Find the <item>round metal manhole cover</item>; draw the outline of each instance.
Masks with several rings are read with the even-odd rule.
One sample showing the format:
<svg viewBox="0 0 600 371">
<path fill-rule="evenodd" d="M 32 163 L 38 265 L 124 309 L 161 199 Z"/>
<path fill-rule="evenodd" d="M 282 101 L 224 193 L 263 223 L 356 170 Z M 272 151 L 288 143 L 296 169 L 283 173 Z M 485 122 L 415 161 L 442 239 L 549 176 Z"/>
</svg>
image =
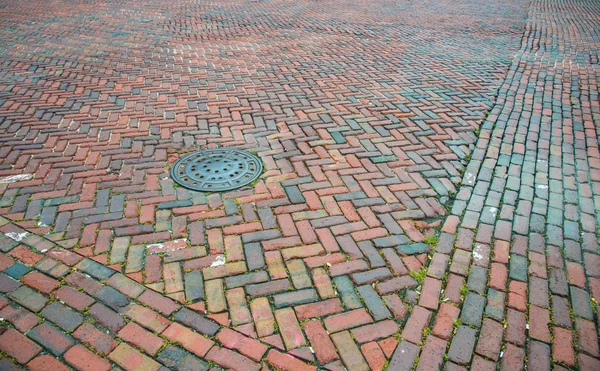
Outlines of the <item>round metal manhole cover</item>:
<svg viewBox="0 0 600 371">
<path fill-rule="evenodd" d="M 211 192 L 220 191 L 226 191 L 239 188 L 250 183 L 258 177 L 262 172 L 263 167 L 262 163 L 258 157 L 246 151 L 235 149 L 220 148 L 218 149 L 209 149 L 188 154 L 178 160 L 171 169 L 171 175 L 175 182 L 189 189 L 200 191 L 207 191 Z"/>
</svg>

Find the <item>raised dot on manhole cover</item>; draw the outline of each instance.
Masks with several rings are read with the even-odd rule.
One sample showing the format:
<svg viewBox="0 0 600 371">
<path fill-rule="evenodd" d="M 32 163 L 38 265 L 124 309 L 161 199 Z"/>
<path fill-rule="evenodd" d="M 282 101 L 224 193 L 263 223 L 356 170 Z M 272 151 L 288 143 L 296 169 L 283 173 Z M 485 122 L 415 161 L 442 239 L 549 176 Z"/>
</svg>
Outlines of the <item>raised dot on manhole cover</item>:
<svg viewBox="0 0 600 371">
<path fill-rule="evenodd" d="M 258 177 L 261 173 L 263 168 L 262 163 L 258 157 L 246 151 L 235 149 L 220 148 L 218 149 L 209 149 L 188 154 L 179 159 L 171 169 L 171 175 L 175 182 L 189 189 L 200 191 L 226 191 L 239 188 L 250 183 Z"/>
</svg>

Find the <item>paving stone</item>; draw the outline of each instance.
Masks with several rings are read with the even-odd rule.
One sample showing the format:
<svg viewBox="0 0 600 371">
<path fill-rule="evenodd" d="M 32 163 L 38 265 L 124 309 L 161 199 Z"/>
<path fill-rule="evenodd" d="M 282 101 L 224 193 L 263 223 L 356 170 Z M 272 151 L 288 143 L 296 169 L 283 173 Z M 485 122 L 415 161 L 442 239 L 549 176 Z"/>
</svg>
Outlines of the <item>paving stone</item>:
<svg viewBox="0 0 600 371">
<path fill-rule="evenodd" d="M 572 308 L 576 315 L 588 319 L 593 319 L 593 314 L 590 303 L 590 299 L 589 294 L 585 291 L 577 287 L 571 286 L 570 289 Z"/>
<path fill-rule="evenodd" d="M 156 359 L 163 364 L 171 369 L 180 371 L 187 370 L 208 370 L 209 368 L 207 363 L 182 349 L 173 345 L 169 345 L 157 355 Z"/>
<path fill-rule="evenodd" d="M 365 360 L 360 351 L 354 342 L 349 332 L 345 331 L 331 335 L 331 338 L 337 349 L 344 363 L 349 369 L 356 370 L 369 370 L 369 367 Z"/>
<path fill-rule="evenodd" d="M 96 355 L 84 347 L 79 345 L 75 345 L 64 354 L 64 358 L 66 362 L 78 370 L 89 371 L 95 370 L 102 371 L 107 371 L 112 369 L 110 362 Z"/>
<path fill-rule="evenodd" d="M 75 338 L 82 342 L 87 344 L 94 348 L 95 350 L 104 354 L 109 354 L 118 344 L 111 336 L 102 331 L 98 329 L 93 325 L 88 322 L 84 322 L 72 335 Z"/>
<path fill-rule="evenodd" d="M 44 322 L 28 332 L 28 336 L 35 341 L 43 346 L 56 356 L 60 356 L 62 354 L 72 346 L 74 345 L 74 341 L 72 337 L 59 330 L 46 322 Z"/>
<path fill-rule="evenodd" d="M 24 364 L 36 356 L 42 349 L 42 348 L 27 338 L 15 329 L 9 329 L 0 335 L 0 350 L 12 357 L 19 363 Z"/>
<path fill-rule="evenodd" d="M 372 287 L 367 285 L 359 286 L 358 285 L 357 290 L 369 310 L 372 314 L 375 320 L 380 320 L 391 317 L 391 313 L 384 304 L 380 297 Z"/>
<path fill-rule="evenodd" d="M 49 301 L 44 296 L 26 286 L 21 286 L 8 296 L 16 302 L 33 311 L 36 312 L 40 311 L 46 304 Z"/>
<path fill-rule="evenodd" d="M 70 308 L 55 301 L 42 310 L 41 313 L 45 318 L 56 324 L 63 329 L 70 332 L 73 331 L 83 322 L 84 318 L 80 313 L 76 312 Z"/>
<path fill-rule="evenodd" d="M 110 353 L 109 358 L 114 362 L 126 370 L 134 370 L 138 369 L 151 370 L 158 370 L 162 367 L 159 363 L 137 351 L 133 348 L 125 343 L 122 343 Z"/>
<path fill-rule="evenodd" d="M 402 371 L 407 370 L 405 371 L 411 370 L 419 352 L 419 347 L 413 344 L 406 341 L 402 341 L 398 346 L 395 351 L 392 357 L 388 366 L 388 370 L 390 368 L 394 370 Z"/>
<path fill-rule="evenodd" d="M 486 299 L 484 297 L 472 292 L 469 292 L 466 297 L 463 309 L 461 312 L 461 316 L 460 318 L 463 323 L 477 327 L 480 327 L 484 308 L 486 303 Z"/>
<path fill-rule="evenodd" d="M 450 360 L 459 364 L 467 364 L 470 362 L 472 354 L 476 339 L 476 330 L 465 326 L 459 326 L 455 335 L 452 340 L 450 348 L 448 352 L 449 358 Z"/>
<path fill-rule="evenodd" d="M 176 313 L 175 317 L 175 321 L 179 322 L 203 334 L 210 335 L 210 336 L 215 335 L 219 328 L 219 325 L 201 314 L 186 308 L 182 308 Z"/>
</svg>

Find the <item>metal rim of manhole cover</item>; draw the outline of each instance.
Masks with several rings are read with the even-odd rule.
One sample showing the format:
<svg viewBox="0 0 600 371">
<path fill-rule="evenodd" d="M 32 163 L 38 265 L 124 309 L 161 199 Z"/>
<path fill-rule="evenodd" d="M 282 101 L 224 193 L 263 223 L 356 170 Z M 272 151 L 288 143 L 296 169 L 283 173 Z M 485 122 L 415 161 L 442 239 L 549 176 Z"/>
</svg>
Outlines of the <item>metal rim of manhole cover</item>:
<svg viewBox="0 0 600 371">
<path fill-rule="evenodd" d="M 224 148 L 218 148 L 216 149 L 208 149 L 188 154 L 178 160 L 171 169 L 171 175 L 175 182 L 186 188 L 197 191 L 203 191 L 210 192 L 234 190 L 250 183 L 256 179 L 262 172 L 263 166 L 261 160 L 256 156 L 246 151 L 236 149 Z"/>
</svg>

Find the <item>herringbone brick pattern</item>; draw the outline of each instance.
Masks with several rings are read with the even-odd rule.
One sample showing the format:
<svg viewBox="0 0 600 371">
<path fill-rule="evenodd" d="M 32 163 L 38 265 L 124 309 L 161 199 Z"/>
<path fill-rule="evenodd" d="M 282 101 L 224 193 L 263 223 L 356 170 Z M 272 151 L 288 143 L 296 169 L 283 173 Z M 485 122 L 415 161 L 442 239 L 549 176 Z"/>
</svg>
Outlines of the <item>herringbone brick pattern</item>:
<svg viewBox="0 0 600 371">
<path fill-rule="evenodd" d="M 432 221 L 444 215 L 448 195 L 456 192 L 465 157 L 484 112 L 491 108 L 493 95 L 518 44 L 511 42 L 520 34 L 524 8 L 498 4 L 499 17 L 489 24 L 486 20 L 488 9 L 466 1 L 458 7 L 445 3 L 445 13 L 432 14 L 431 4 L 391 7 L 370 2 L 347 4 L 264 2 L 182 3 L 176 6 L 143 2 L 126 9 L 124 3 L 67 6 L 57 2 L 51 11 L 32 2 L 23 14 L 19 5 L 5 5 L 3 20 L 12 33 L 3 45 L 2 106 L 3 176 L 21 174 L 25 179 L 2 186 L 1 213 L 29 229 L 146 284 L 181 302 L 203 299 L 203 295 L 185 290 L 185 281 L 211 280 L 268 268 L 253 277 L 253 284 L 279 280 L 269 293 L 306 288 L 304 300 L 319 299 L 310 278 L 303 284 L 294 281 L 295 273 L 308 279 L 307 270 L 329 262 L 340 275 L 377 268 L 377 280 L 408 273 L 405 268 L 385 269 L 392 261 L 419 270 L 428 247 L 421 245 Z M 256 149 L 267 170 L 258 185 L 235 192 L 207 195 L 175 187 L 166 170 L 181 153 L 210 146 L 223 146 Z M 209 267 L 219 259 L 228 263 L 211 274 L 195 272 Z M 397 253 L 419 256 L 402 264 Z M 379 250 L 405 244 L 402 251 Z M 487 32 L 474 26 L 486 21 Z M 377 251 L 388 251 L 383 260 Z M 427 20 L 432 27 L 418 26 Z"/>
<path fill-rule="evenodd" d="M 544 256 L 534 248 L 510 250 L 510 282 L 501 280 L 509 261 L 502 261 L 502 246 L 539 238 L 523 228 L 525 216 L 538 226 L 544 197 L 528 199 L 532 184 L 558 173 L 522 174 L 523 184 L 515 183 L 525 163 L 525 151 L 547 151 L 547 145 L 522 144 L 528 130 L 541 134 L 527 140 L 550 139 L 549 121 L 560 150 L 562 116 L 569 119 L 574 131 L 585 124 L 589 165 L 577 161 L 579 181 L 596 180 L 597 145 L 593 144 L 594 121 L 598 117 L 597 94 L 580 92 L 575 86 L 597 87 L 597 35 L 594 31 L 574 33 L 568 17 L 583 27 L 599 17 L 595 3 L 533 2 L 530 7 L 523 2 L 427 1 L 416 4 L 361 0 L 353 2 L 218 1 L 64 2 L 1 3 L 0 21 L 5 31 L 0 45 L 0 221 L 1 315 L 7 321 L 1 336 L 0 355 L 30 368 L 123 369 L 185 369 L 234 368 L 387 370 L 489 367 L 507 351 L 501 367 L 514 370 L 535 359 L 583 369 L 597 361 L 597 331 L 592 319 L 575 308 L 572 322 L 560 322 L 546 338 L 524 336 L 524 321 L 569 303 L 569 293 L 557 292 L 551 306 L 537 301 L 517 301 L 547 277 L 539 271 L 523 276 L 522 265 Z M 255 151 L 266 167 L 257 184 L 217 195 L 194 192 L 176 186 L 168 175 L 169 168 L 183 153 L 209 147 L 234 147 Z M 581 225 L 582 239 L 594 240 L 596 212 L 590 206 L 597 184 L 581 187 L 583 202 L 573 202 L 567 218 L 575 224 L 581 207 Z M 571 289 L 571 303 L 583 302 L 596 283 L 593 267 Z M 555 72 L 556 64 L 582 69 L 560 95 L 552 90 L 569 70 Z M 584 269 L 575 255 L 566 255 L 569 278 Z M 593 338 L 573 351 L 565 334 L 575 328 L 572 339 Z M 586 268 L 597 262 L 597 246 L 587 244 Z M 523 194 L 523 203 L 507 200 L 516 186 Z M 559 99 L 577 108 L 563 116 Z M 488 111 L 472 161 L 465 167 Z M 564 189 L 574 181 L 567 168 Z"/>
</svg>

